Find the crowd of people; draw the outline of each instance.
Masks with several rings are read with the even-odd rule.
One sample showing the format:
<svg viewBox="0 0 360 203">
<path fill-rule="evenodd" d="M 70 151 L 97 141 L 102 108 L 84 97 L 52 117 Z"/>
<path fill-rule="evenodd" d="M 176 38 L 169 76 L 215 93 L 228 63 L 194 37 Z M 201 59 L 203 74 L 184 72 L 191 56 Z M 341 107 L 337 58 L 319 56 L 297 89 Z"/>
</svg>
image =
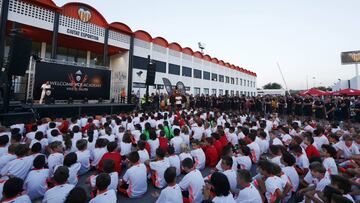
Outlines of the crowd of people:
<svg viewBox="0 0 360 203">
<path fill-rule="evenodd" d="M 27 123 L 19 123 L 6 127 L 0 127 L 0 199 L 4 202 L 42 202 L 47 203 L 118 202 L 127 198 L 144 198 L 150 186 L 157 189 L 152 195 L 158 203 L 203 202 L 226 203 L 297 202 L 360 202 L 360 140 L 358 123 L 352 123 L 345 119 L 340 123 L 336 119 L 326 120 L 327 116 L 317 117 L 317 99 L 307 110 L 308 97 L 301 101 L 301 115 L 298 115 L 298 100 L 291 97 L 286 98 L 287 102 L 283 111 L 280 104 L 286 97 L 279 97 L 279 106 L 269 105 L 273 99 L 256 97 L 245 101 L 245 108 L 234 109 L 230 107 L 214 108 L 194 105 L 175 111 L 137 111 L 115 115 L 91 116 L 85 115 L 68 119 L 47 118 Z M 89 191 L 78 183 L 80 177 L 87 177 L 86 185 Z M 291 106 L 291 111 L 285 118 L 279 115 L 290 111 Z M 258 98 L 262 100 L 261 106 L 256 104 Z M 325 104 L 323 115 L 328 111 Z M 315 115 L 311 118 L 312 111 Z"/>
<path fill-rule="evenodd" d="M 213 95 L 205 95 L 203 94 L 194 96 L 192 95 L 184 96 L 181 100 L 183 107 L 195 109 L 194 108 L 212 109 L 216 108 L 222 111 L 227 111 L 232 110 L 241 111 L 249 113 L 258 113 L 262 112 L 269 113 L 277 112 L 280 116 L 287 115 L 294 115 L 300 117 L 305 117 L 309 118 L 314 117 L 317 119 L 326 119 L 330 121 L 339 121 L 353 119 L 360 123 L 360 97 L 356 98 L 352 96 L 331 96 L 321 97 L 306 95 L 308 96 L 272 96 L 268 95 L 264 96 L 255 96 L 251 97 L 243 96 L 235 96 L 221 95 L 217 96 Z M 153 109 L 168 109 L 175 108 L 177 100 L 173 97 L 169 97 L 165 94 L 154 93 L 148 97 Z M 144 104 L 145 102 L 145 97 L 142 100 Z"/>
</svg>

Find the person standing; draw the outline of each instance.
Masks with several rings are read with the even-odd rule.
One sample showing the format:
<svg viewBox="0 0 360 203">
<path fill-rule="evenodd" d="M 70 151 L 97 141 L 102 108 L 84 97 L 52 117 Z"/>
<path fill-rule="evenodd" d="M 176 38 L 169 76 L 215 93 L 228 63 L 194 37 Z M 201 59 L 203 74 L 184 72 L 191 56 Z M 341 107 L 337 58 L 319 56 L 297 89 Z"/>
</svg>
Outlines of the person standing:
<svg viewBox="0 0 360 203">
<path fill-rule="evenodd" d="M 321 101 L 319 97 L 317 97 L 314 103 L 315 114 L 315 118 L 318 119 L 323 119 L 324 117 L 324 105 L 323 101 Z"/>
<path fill-rule="evenodd" d="M 40 99 L 39 104 L 42 104 L 46 94 L 46 91 L 51 88 L 51 86 L 49 82 L 50 81 L 47 81 L 43 84 L 42 84 L 41 88 L 42 90 Z"/>
<path fill-rule="evenodd" d="M 334 120 L 334 115 L 336 107 L 332 100 L 329 98 L 327 98 L 325 102 L 325 113 L 327 120 L 332 121 Z"/>
</svg>

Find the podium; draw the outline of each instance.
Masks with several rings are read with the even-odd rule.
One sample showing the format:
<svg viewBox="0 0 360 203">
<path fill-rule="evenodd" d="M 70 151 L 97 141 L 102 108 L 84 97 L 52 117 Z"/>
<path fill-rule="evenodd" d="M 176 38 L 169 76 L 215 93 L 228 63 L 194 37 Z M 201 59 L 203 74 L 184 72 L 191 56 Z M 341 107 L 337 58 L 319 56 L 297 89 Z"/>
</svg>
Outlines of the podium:
<svg viewBox="0 0 360 203">
<path fill-rule="evenodd" d="M 50 104 L 54 102 L 51 101 L 53 100 L 53 95 L 52 97 L 53 93 L 53 88 L 46 88 L 45 91 L 44 103 L 46 104 Z"/>
</svg>

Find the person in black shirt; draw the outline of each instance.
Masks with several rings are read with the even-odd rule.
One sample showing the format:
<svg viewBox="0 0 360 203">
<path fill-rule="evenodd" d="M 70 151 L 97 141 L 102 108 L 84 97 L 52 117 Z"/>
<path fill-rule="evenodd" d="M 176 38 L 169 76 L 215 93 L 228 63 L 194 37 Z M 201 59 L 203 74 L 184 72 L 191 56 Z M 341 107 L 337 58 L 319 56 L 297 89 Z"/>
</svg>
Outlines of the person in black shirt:
<svg viewBox="0 0 360 203">
<path fill-rule="evenodd" d="M 360 97 L 358 97 L 355 103 L 354 112 L 355 110 L 355 120 L 356 122 L 360 122 Z"/>
<path fill-rule="evenodd" d="M 349 98 L 345 97 L 343 100 L 343 101 L 341 105 L 341 110 L 343 117 L 344 120 L 346 120 L 350 118 L 350 102 Z"/>
<path fill-rule="evenodd" d="M 262 102 L 261 98 L 257 97 L 255 100 L 256 111 L 258 112 L 262 112 Z"/>
<path fill-rule="evenodd" d="M 286 102 L 284 98 L 285 97 L 280 97 L 279 100 L 278 105 L 278 109 L 279 115 L 284 115 L 285 111 L 285 108 Z"/>
<path fill-rule="evenodd" d="M 272 103 L 270 98 L 268 97 L 266 97 L 265 100 L 265 109 L 266 113 L 272 113 Z"/>
<path fill-rule="evenodd" d="M 315 115 L 316 119 L 323 119 L 324 117 L 324 105 L 323 101 L 319 100 L 321 99 L 317 97 L 314 103 Z"/>
<path fill-rule="evenodd" d="M 303 112 L 304 116 L 310 118 L 312 115 L 312 108 L 313 102 L 312 98 L 311 98 L 308 96 L 306 96 L 306 98 L 304 100 Z"/>
<path fill-rule="evenodd" d="M 294 102 L 294 98 L 290 96 L 289 97 L 288 96 L 286 100 L 287 106 L 287 113 L 288 115 L 292 115 L 293 113 Z"/>
<path fill-rule="evenodd" d="M 327 98 L 325 102 L 325 112 L 327 120 L 332 121 L 334 120 L 334 115 L 336 107 L 334 103 L 334 101 L 333 101 L 329 98 Z"/>
<path fill-rule="evenodd" d="M 298 116 L 302 116 L 302 105 L 303 101 L 302 98 L 299 97 L 295 99 L 295 115 Z"/>
</svg>

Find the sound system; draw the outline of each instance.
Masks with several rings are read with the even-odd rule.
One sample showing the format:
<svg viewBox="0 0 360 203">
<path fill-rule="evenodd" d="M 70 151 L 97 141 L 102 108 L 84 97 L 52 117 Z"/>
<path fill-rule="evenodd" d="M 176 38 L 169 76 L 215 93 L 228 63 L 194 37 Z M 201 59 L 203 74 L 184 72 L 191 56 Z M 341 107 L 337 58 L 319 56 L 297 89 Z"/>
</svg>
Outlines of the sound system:
<svg viewBox="0 0 360 203">
<path fill-rule="evenodd" d="M 8 74 L 11 75 L 20 76 L 24 76 L 28 68 L 32 49 L 32 40 L 29 38 L 18 33 L 14 33 L 11 37 L 11 44 L 9 54 L 7 67 L 8 69 Z"/>
<path fill-rule="evenodd" d="M 156 69 L 156 64 L 154 63 L 149 63 L 148 66 L 146 80 L 146 85 L 154 85 L 155 81 Z"/>
</svg>

